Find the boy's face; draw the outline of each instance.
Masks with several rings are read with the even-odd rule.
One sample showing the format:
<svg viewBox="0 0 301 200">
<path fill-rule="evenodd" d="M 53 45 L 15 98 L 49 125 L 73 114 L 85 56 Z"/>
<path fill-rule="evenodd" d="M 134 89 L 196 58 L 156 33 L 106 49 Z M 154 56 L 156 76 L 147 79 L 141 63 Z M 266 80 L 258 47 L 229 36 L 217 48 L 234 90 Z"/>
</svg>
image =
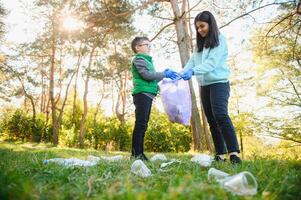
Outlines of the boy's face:
<svg viewBox="0 0 301 200">
<path fill-rule="evenodd" d="M 136 46 L 137 53 L 149 54 L 150 52 L 151 46 L 150 41 L 146 40 L 143 41 Z"/>
</svg>

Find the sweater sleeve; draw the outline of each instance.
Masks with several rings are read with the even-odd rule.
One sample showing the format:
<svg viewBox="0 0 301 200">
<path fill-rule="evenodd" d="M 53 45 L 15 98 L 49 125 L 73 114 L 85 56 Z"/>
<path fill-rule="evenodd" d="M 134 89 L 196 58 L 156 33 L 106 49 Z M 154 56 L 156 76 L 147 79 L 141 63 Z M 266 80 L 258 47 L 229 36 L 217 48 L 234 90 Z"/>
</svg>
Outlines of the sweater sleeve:
<svg viewBox="0 0 301 200">
<path fill-rule="evenodd" d="M 182 69 L 183 73 L 189 70 L 189 69 L 193 69 L 195 67 L 194 58 L 194 53 L 193 53 L 186 64 L 183 70 Z"/>
<path fill-rule="evenodd" d="M 162 80 L 165 76 L 163 72 L 157 72 L 153 71 L 153 72 L 148 70 L 146 61 L 145 60 L 141 58 L 138 58 L 133 61 L 133 62 L 135 66 L 142 78 L 148 81 L 152 81 L 155 80 L 159 81 Z"/>
<path fill-rule="evenodd" d="M 228 50 L 226 42 L 224 37 L 220 37 L 220 44 L 216 47 L 209 49 L 208 57 L 203 60 L 202 63 L 197 63 L 193 69 L 195 75 L 200 75 L 205 74 L 214 70 L 223 59 L 226 63 L 226 61 L 228 54 Z M 205 51 L 205 50 L 206 49 L 202 50 Z"/>
</svg>

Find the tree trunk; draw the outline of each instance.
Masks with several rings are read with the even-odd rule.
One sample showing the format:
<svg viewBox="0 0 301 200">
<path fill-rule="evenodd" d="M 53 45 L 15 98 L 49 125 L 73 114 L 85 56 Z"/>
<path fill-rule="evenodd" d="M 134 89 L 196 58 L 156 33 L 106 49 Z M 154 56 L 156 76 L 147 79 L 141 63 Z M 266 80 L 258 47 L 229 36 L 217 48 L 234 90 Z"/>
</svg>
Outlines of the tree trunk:
<svg viewBox="0 0 301 200">
<path fill-rule="evenodd" d="M 76 106 L 77 90 L 77 83 L 78 79 L 79 71 L 81 60 L 81 50 L 82 44 L 81 42 L 79 49 L 79 53 L 77 63 L 76 76 L 74 86 L 74 92 L 73 101 L 72 116 L 72 124 L 75 125 L 75 114 Z"/>
<path fill-rule="evenodd" d="M 93 56 L 96 46 L 94 46 L 91 51 L 90 55 L 89 62 L 87 69 L 87 77 L 85 81 L 85 89 L 83 98 L 84 106 L 82 117 L 80 124 L 80 131 L 79 136 L 80 148 L 84 148 L 84 144 L 85 126 L 86 118 L 88 110 L 87 98 L 88 92 L 88 87 L 90 75 L 89 69 L 90 70 L 93 57 Z"/>
<path fill-rule="evenodd" d="M 59 111 L 59 115 L 57 120 L 57 124 L 58 130 L 60 130 L 62 121 L 62 117 L 63 117 L 64 110 L 68 96 L 69 88 L 72 82 L 73 78 L 76 73 L 75 71 L 71 76 L 71 77 L 66 88 L 65 95 L 64 100 L 63 98 L 61 109 Z"/>
<path fill-rule="evenodd" d="M 43 60 L 42 58 L 42 63 L 41 78 L 41 97 L 40 108 L 40 112 L 44 113 L 45 101 L 45 91 L 44 76 L 44 67 Z"/>
<path fill-rule="evenodd" d="M 174 18 L 177 37 L 177 42 L 180 54 L 181 62 L 183 68 L 189 59 L 190 55 L 189 43 L 190 45 L 190 39 L 188 34 L 187 23 L 182 17 L 182 13 L 183 14 L 185 10 L 183 10 L 181 14 L 179 7 L 179 4 L 177 0 L 171 0 L 170 2 L 173 10 L 175 19 Z M 191 80 L 189 82 L 192 104 L 192 112 L 191 123 L 193 135 L 194 147 L 194 151 L 198 151 L 202 150 L 201 138 L 202 130 L 200 116 L 198 111 L 195 93 L 193 87 Z"/>
<path fill-rule="evenodd" d="M 124 75 L 123 79 L 121 74 L 119 92 L 115 108 L 115 112 L 118 119 L 121 123 L 121 125 L 124 125 L 125 123 L 126 105 L 127 96 L 126 95 L 127 84 L 128 72 L 126 71 L 125 70 Z M 120 105 L 122 106 L 121 111 L 120 113 L 119 109 Z"/>
<path fill-rule="evenodd" d="M 208 126 L 206 119 L 206 117 L 203 109 L 201 105 L 202 120 L 203 124 L 203 129 L 205 137 L 207 148 L 210 152 L 213 152 L 214 151 L 210 137 Z"/>
<path fill-rule="evenodd" d="M 88 88 L 89 79 L 89 75 L 87 75 L 87 77 L 85 81 L 85 90 L 83 98 L 84 103 L 84 107 L 82 117 L 80 124 L 80 138 L 79 136 L 80 142 L 80 148 L 84 148 L 84 141 L 85 127 L 85 123 L 88 110 L 87 100 Z"/>
<path fill-rule="evenodd" d="M 55 46 L 56 40 L 54 24 L 54 20 L 53 18 L 52 27 L 53 25 L 52 40 L 52 52 L 50 70 L 50 79 L 49 96 L 51 104 L 52 116 L 53 135 L 53 144 L 57 145 L 58 143 L 58 130 L 57 123 L 56 108 L 56 104 L 54 96 L 54 77 L 55 59 L 56 48 Z"/>
</svg>

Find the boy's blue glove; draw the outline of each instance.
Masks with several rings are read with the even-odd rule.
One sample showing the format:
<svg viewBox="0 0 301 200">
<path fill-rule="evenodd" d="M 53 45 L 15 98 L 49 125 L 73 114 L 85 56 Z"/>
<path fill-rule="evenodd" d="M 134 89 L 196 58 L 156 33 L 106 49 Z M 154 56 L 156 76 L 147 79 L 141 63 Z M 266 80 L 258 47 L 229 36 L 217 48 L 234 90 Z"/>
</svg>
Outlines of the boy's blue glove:
<svg viewBox="0 0 301 200">
<path fill-rule="evenodd" d="M 181 76 L 183 79 L 184 80 L 189 80 L 192 76 L 194 73 L 195 72 L 191 69 L 188 70 L 181 75 Z"/>
<path fill-rule="evenodd" d="M 170 78 L 170 79 L 174 80 L 179 78 L 179 76 L 176 72 L 172 70 L 167 68 L 167 70 L 166 68 L 163 72 L 166 78 Z"/>
</svg>

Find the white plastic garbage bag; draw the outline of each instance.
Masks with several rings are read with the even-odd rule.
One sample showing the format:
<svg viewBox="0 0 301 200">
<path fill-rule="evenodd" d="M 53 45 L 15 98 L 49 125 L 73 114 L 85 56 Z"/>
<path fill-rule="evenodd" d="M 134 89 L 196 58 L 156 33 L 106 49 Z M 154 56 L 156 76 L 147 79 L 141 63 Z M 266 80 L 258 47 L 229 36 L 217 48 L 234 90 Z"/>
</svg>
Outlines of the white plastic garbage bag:
<svg viewBox="0 0 301 200">
<path fill-rule="evenodd" d="M 165 78 L 163 80 L 159 82 L 160 92 L 160 94 L 164 109 L 167 114 L 170 121 L 175 122 L 186 125 L 190 125 L 191 111 L 191 97 L 188 82 L 183 80 L 184 79 L 174 80 L 173 80 Z"/>
<path fill-rule="evenodd" d="M 97 162 L 100 161 L 100 158 L 92 155 L 90 155 L 87 157 L 87 161 L 93 162 Z"/>
<path fill-rule="evenodd" d="M 91 161 L 83 160 L 76 158 L 70 158 L 66 159 L 62 158 L 54 158 L 52 159 L 44 160 L 44 164 L 52 163 L 56 163 L 60 165 L 67 166 L 65 167 L 79 166 L 86 167 L 93 166 L 97 164 L 97 161 Z"/>
<path fill-rule="evenodd" d="M 120 161 L 124 159 L 124 156 L 120 155 L 115 155 L 117 156 L 101 156 L 101 159 L 111 162 L 115 162 Z"/>
<path fill-rule="evenodd" d="M 144 163 L 142 160 L 137 160 L 135 161 L 134 161 L 131 167 L 131 172 L 141 177 L 147 177 L 151 176 L 151 172 L 148 168 Z"/>
<path fill-rule="evenodd" d="M 208 167 L 210 166 L 213 160 L 214 159 L 210 156 L 205 154 L 198 154 L 194 156 L 191 160 L 193 162 L 200 164 L 201 166 Z"/>
<path fill-rule="evenodd" d="M 151 159 L 150 157 L 150 161 L 154 162 L 155 161 L 159 160 L 162 161 L 166 161 L 167 159 L 165 155 L 161 154 L 158 154 L 154 155 Z"/>
</svg>

